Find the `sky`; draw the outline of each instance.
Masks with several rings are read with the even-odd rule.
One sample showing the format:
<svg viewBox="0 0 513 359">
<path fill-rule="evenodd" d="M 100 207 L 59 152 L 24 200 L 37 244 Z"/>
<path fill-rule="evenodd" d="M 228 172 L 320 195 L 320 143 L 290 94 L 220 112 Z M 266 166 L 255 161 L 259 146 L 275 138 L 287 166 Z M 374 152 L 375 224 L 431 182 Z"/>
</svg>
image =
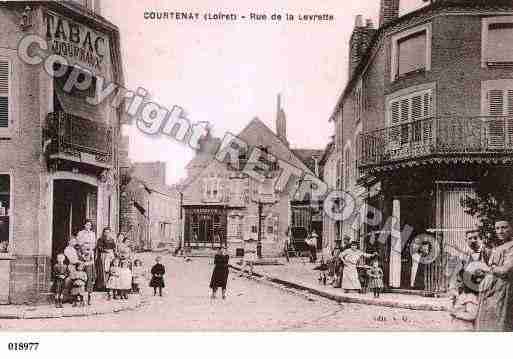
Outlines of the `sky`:
<svg viewBox="0 0 513 359">
<path fill-rule="evenodd" d="M 222 137 L 228 131 L 237 134 L 255 116 L 275 131 L 276 95 L 282 93 L 282 104 L 287 116 L 287 135 L 292 148 L 325 148 L 333 132 L 329 118 L 339 96 L 347 81 L 348 44 L 356 15 L 361 14 L 364 19 L 371 18 L 377 27 L 380 0 L 260 0 L 256 6 L 253 0 L 122 0 L 102 0 L 102 14 L 120 28 L 126 87 L 134 90 L 140 86 L 148 90 L 153 100 L 170 109 L 176 105 L 183 108 L 192 122 L 208 121 L 215 136 Z M 123 130 L 130 138 L 129 158 L 133 161 L 165 161 L 167 165 L 167 183 L 172 184 L 186 176 L 185 166 L 194 154 L 191 149 L 166 137 L 151 137 L 144 135 L 133 125 Z M 244 14 L 254 13 L 333 14 L 334 22 L 256 22 L 242 21 L 234 22 L 157 20 L 144 20 L 144 11 L 163 11 L 222 12 Z M 405 13 L 424 4 L 421 0 L 402 0 L 400 13 Z"/>
</svg>

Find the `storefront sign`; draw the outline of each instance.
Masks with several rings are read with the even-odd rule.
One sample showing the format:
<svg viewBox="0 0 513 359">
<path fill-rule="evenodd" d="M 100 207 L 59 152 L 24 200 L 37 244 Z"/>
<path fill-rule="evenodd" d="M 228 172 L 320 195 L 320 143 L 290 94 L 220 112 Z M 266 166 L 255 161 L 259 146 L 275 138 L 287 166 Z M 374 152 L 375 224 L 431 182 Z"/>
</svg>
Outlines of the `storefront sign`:
<svg viewBox="0 0 513 359">
<path fill-rule="evenodd" d="M 108 41 L 104 35 L 98 33 L 83 25 L 70 20 L 54 13 L 48 12 L 45 17 L 46 25 L 46 33 L 52 52 L 56 54 L 64 57 L 74 62 L 81 64 L 90 69 L 95 70 L 101 70 L 109 50 Z"/>
</svg>

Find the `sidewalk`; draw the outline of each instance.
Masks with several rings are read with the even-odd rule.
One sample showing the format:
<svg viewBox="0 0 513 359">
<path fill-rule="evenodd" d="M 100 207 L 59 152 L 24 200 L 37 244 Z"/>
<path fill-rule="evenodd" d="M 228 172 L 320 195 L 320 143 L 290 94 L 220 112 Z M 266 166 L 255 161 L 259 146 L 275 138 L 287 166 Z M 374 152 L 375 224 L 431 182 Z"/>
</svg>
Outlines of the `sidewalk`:
<svg viewBox="0 0 513 359">
<path fill-rule="evenodd" d="M 128 300 L 113 300 L 107 301 L 104 293 L 93 293 L 92 306 L 78 307 L 74 307 L 69 303 L 63 304 L 64 308 L 56 308 L 54 304 L 49 304 L 33 306 L 25 305 L 0 305 L 0 319 L 35 319 L 73 317 L 80 317 L 115 313 L 123 311 L 127 311 L 134 310 L 142 306 L 144 303 L 143 297 L 139 295 L 131 295 Z"/>
<path fill-rule="evenodd" d="M 313 270 L 315 265 L 292 257 L 290 264 L 283 260 L 279 261 L 285 265 L 265 266 L 254 266 L 254 274 L 272 282 L 284 285 L 298 289 L 308 291 L 314 294 L 340 302 L 354 303 L 416 310 L 439 311 L 448 311 L 450 308 L 450 302 L 449 298 L 434 298 L 408 294 L 382 293 L 379 298 L 374 298 L 371 293 L 364 294 L 354 293 L 344 293 L 342 289 L 333 287 L 329 285 L 324 286 L 318 282 L 319 271 Z M 231 267 L 236 270 L 240 271 L 242 267 L 238 264 L 232 264 Z"/>
</svg>

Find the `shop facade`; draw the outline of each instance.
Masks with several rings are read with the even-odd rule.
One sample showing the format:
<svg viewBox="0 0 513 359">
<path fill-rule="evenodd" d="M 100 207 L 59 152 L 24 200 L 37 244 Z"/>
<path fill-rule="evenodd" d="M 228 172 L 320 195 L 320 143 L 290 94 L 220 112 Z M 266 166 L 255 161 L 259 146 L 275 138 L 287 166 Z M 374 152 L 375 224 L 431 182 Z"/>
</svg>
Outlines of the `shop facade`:
<svg viewBox="0 0 513 359">
<path fill-rule="evenodd" d="M 0 217 L 1 221 L 0 276 L 1 283 L 0 303 L 33 303 L 46 298 L 50 292 L 51 268 L 57 254 L 62 252 L 71 236 L 81 230 L 86 219 L 92 220 L 97 237 L 106 225 L 118 230 L 118 158 L 117 149 L 120 121 L 120 111 L 107 105 L 91 106 L 85 99 L 95 95 L 97 79 L 101 77 L 107 81 L 123 84 L 120 60 L 119 35 L 117 28 L 100 16 L 78 4 L 59 2 L 7 2 L 0 5 L 0 166 Z M 18 45 L 27 34 L 36 35 L 48 41 L 50 54 L 57 54 L 66 59 L 66 67 L 53 67 L 62 70 L 63 76 L 59 78 L 50 76 L 41 65 L 28 65 L 17 55 Z M 72 74 L 78 74 L 79 80 L 90 79 L 90 86 L 68 91 L 65 84 Z"/>
</svg>

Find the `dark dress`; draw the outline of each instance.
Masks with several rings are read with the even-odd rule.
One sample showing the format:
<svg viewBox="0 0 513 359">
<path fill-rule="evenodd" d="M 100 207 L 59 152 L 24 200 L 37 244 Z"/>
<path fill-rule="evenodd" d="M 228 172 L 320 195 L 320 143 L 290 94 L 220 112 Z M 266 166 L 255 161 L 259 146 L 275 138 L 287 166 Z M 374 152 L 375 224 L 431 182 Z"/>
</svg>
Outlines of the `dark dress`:
<svg viewBox="0 0 513 359">
<path fill-rule="evenodd" d="M 151 269 L 152 278 L 151 278 L 149 286 L 155 288 L 159 288 L 157 287 L 163 288 L 165 287 L 164 282 L 163 276 L 165 273 L 165 268 L 163 264 L 157 263 Z"/>
<path fill-rule="evenodd" d="M 226 289 L 227 282 L 229 269 L 228 265 L 229 257 L 230 256 L 226 255 L 216 254 L 214 258 L 214 264 L 215 264 L 212 275 L 210 283 L 210 288 L 215 289 L 219 288 Z"/>
</svg>

